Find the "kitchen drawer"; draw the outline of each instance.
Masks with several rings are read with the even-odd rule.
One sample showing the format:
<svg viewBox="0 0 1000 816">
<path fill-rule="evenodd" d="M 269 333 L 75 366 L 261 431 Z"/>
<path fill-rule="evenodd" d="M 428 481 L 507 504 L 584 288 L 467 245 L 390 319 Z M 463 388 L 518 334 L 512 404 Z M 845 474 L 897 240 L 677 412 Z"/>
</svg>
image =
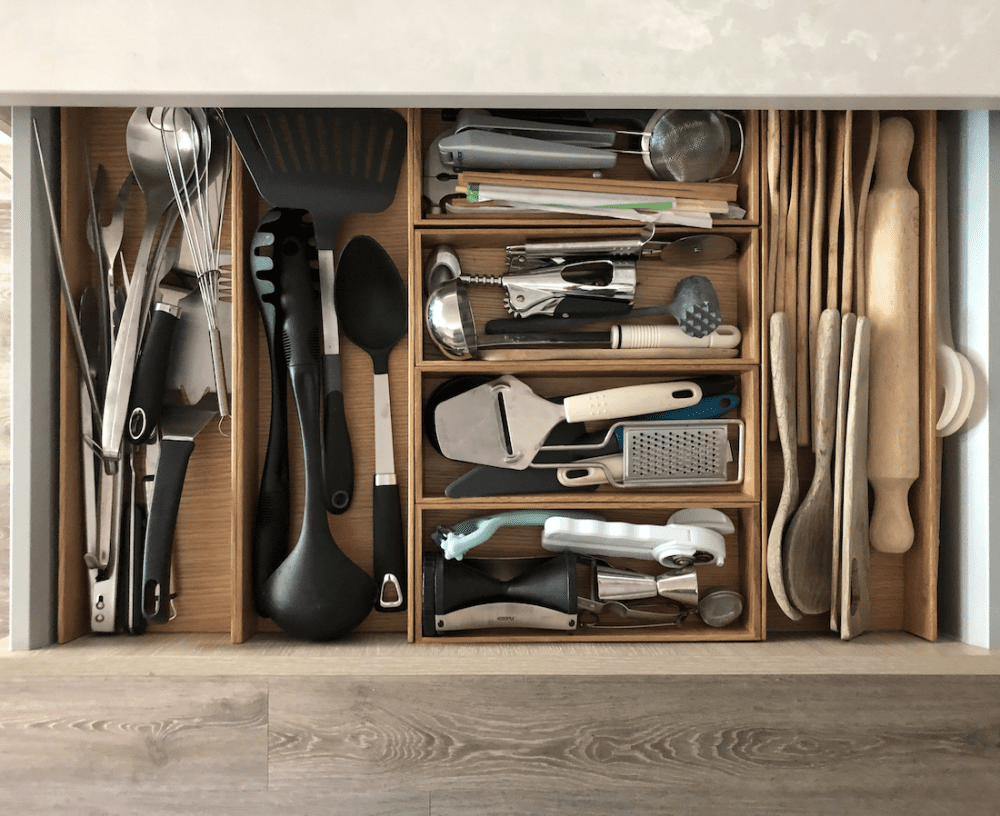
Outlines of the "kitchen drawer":
<svg viewBox="0 0 1000 816">
<path fill-rule="evenodd" d="M 424 263 L 434 245 L 451 243 L 470 274 L 495 275 L 505 271 L 504 247 L 532 238 L 593 237 L 633 234 L 636 226 L 612 219 L 433 215 L 421 204 L 421 164 L 426 146 L 446 125 L 439 110 L 409 110 L 410 146 L 393 205 L 381 215 L 349 215 L 340 232 L 338 252 L 353 234 L 369 234 L 382 242 L 409 283 L 410 332 L 391 354 L 390 371 L 395 458 L 409 540 L 411 601 L 408 614 L 371 613 L 358 630 L 406 637 L 412 641 L 441 643 L 498 642 L 759 640 L 787 628 L 821 631 L 823 620 L 809 619 L 790 627 L 769 600 L 764 572 L 766 534 L 781 485 L 780 457 L 766 435 L 769 392 L 766 318 L 760 281 L 770 229 L 761 199 L 765 147 L 759 112 L 744 112 L 748 147 L 735 181 L 746 218 L 722 223 L 718 231 L 737 242 L 737 255 L 702 268 L 672 268 L 650 258 L 639 262 L 637 305 L 667 301 L 679 277 L 703 271 L 716 283 L 725 322 L 740 328 L 741 342 L 735 356 L 660 357 L 653 354 L 622 359 L 595 351 L 584 360 L 544 353 L 500 351 L 486 360 L 451 360 L 430 341 L 424 325 Z M 744 595 L 744 614 L 726 629 L 711 629 L 692 618 L 682 626 L 656 629 L 588 629 L 572 634 L 500 629 L 429 638 L 421 632 L 421 557 L 433 548 L 429 535 L 439 525 L 518 506 L 597 510 L 616 520 L 663 524 L 672 511 L 691 506 L 720 508 L 735 522 L 724 566 L 700 568 L 703 588 L 719 585 Z M 743 477 L 737 484 L 694 488 L 601 488 L 591 494 L 463 499 L 447 499 L 443 489 L 469 467 L 440 457 L 425 439 L 423 404 L 435 386 L 457 374 L 514 374 L 548 397 L 619 385 L 713 374 L 734 375 L 742 402 L 734 415 L 745 424 Z M 212 425 L 199 436 L 188 472 L 175 541 L 178 595 L 176 617 L 152 633 L 227 633 L 236 643 L 277 629 L 254 612 L 250 596 L 250 532 L 267 434 L 270 383 L 266 348 L 254 296 L 246 277 L 248 243 L 258 221 L 267 208 L 244 169 L 235 168 L 225 235 L 233 253 L 233 421 L 222 433 Z M 933 282 L 934 114 L 909 114 L 917 127 L 918 148 L 910 167 L 910 177 L 921 193 L 921 478 L 910 494 L 918 540 L 907 555 L 873 559 L 874 628 L 910 631 L 934 639 L 939 445 L 934 436 Z M 76 362 L 64 325 L 60 366 L 60 418 L 59 641 L 66 642 L 87 632 L 86 572 L 82 560 L 79 411 Z M 63 245 L 77 293 L 93 264 L 85 237 L 86 200 L 80 143 L 89 146 L 91 169 L 104 165 L 113 192 L 129 170 L 124 148 L 126 109 L 67 109 L 63 111 Z M 371 571 L 372 391 L 369 356 L 345 340 L 342 344 L 348 415 L 355 455 L 355 499 L 347 514 L 328 517 L 336 543 L 365 570 Z M 484 555 L 539 556 L 538 530 L 508 530 L 482 549 Z M 472 286 L 477 321 L 503 316 L 501 288 Z M 301 456 L 292 456 L 292 542 L 302 501 Z M 135 255 L 142 209 L 138 195 L 133 195 L 125 252 Z M 622 161 L 621 178 L 644 178 L 642 166 Z M 669 239 L 698 231 L 673 227 L 660 231 Z M 803 476 L 811 465 L 811 453 L 800 449 Z M 294 421 L 289 427 L 296 452 Z"/>
</svg>

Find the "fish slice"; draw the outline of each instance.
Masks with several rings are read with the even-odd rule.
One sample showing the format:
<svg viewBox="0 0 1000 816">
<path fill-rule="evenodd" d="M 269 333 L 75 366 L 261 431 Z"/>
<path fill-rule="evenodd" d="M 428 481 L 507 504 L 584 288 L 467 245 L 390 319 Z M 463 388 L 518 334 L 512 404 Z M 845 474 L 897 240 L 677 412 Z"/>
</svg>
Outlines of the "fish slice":
<svg viewBox="0 0 1000 816">
<path fill-rule="evenodd" d="M 505 375 L 438 404 L 434 414 L 434 429 L 442 454 L 451 459 L 514 469 L 525 469 L 529 466 L 552 429 L 560 423 L 620 418 L 696 405 L 702 398 L 702 389 L 691 381 L 681 381 L 628 386 L 567 397 L 562 404 L 553 403 L 537 395 L 529 386 L 511 375 Z"/>
<path fill-rule="evenodd" d="M 175 330 L 173 349 L 166 375 L 166 389 L 159 425 L 162 434 L 148 518 L 143 556 L 142 583 L 142 608 L 145 619 L 151 623 L 166 623 L 170 614 L 170 569 L 174 532 L 187 469 L 197 436 L 219 412 L 219 402 L 215 390 L 215 379 L 210 338 L 204 327 L 204 313 L 199 289 L 195 289 L 181 301 L 180 319 Z M 224 353 L 231 349 L 231 325 L 227 308 L 225 317 L 220 309 L 220 328 L 227 336 L 223 345 Z M 220 307 L 228 307 L 229 303 L 219 303 Z"/>
<path fill-rule="evenodd" d="M 270 109 L 230 108 L 223 115 L 261 196 L 274 206 L 308 210 L 313 219 L 320 272 L 324 353 L 323 380 L 324 408 L 324 472 L 329 509 L 341 513 L 349 506 L 353 490 L 353 460 L 344 404 L 337 315 L 334 300 L 335 263 L 334 252 L 337 234 L 344 217 L 355 212 L 376 213 L 386 210 L 393 202 L 406 149 L 406 120 L 394 110 L 373 108 L 309 109 L 281 108 Z"/>
</svg>

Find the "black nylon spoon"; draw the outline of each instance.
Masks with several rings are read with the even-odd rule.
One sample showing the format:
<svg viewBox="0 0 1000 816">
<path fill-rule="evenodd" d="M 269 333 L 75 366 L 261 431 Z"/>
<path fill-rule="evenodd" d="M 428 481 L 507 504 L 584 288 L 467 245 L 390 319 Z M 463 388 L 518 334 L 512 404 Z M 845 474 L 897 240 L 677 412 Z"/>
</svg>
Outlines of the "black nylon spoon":
<svg viewBox="0 0 1000 816">
<path fill-rule="evenodd" d="M 382 611 L 403 611 L 406 607 L 406 548 L 401 516 L 400 498 L 394 466 L 388 372 L 389 353 L 406 334 L 408 324 L 406 287 L 392 259 L 381 245 L 371 237 L 362 235 L 350 239 L 339 259 L 339 272 L 336 278 L 335 301 L 341 327 L 346 337 L 369 354 L 372 360 L 374 379 L 375 466 L 373 496 L 373 540 L 374 576 L 379 588 L 375 609 Z"/>
</svg>

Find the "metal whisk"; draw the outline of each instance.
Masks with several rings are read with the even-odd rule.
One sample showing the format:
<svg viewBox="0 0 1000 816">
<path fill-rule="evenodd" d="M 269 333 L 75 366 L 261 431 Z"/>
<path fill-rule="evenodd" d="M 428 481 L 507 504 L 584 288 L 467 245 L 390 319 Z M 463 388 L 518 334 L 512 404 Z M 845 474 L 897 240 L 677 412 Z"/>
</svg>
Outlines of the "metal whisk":
<svg viewBox="0 0 1000 816">
<path fill-rule="evenodd" d="M 230 138 L 220 113 L 213 109 L 185 108 L 190 118 L 183 117 L 179 125 L 178 108 L 164 108 L 161 113 L 161 133 L 171 184 L 182 222 L 184 235 L 197 277 L 211 341 L 213 367 L 220 414 L 223 419 L 230 417 L 225 367 L 217 316 L 221 280 L 220 262 L 222 221 L 231 168 Z M 182 168 L 178 140 L 178 126 L 183 127 L 185 121 L 190 122 L 187 138 L 195 137 L 199 144 L 194 168 Z M 193 169 L 194 183 L 183 184 L 183 179 Z M 174 174 L 175 163 L 182 172 Z"/>
</svg>

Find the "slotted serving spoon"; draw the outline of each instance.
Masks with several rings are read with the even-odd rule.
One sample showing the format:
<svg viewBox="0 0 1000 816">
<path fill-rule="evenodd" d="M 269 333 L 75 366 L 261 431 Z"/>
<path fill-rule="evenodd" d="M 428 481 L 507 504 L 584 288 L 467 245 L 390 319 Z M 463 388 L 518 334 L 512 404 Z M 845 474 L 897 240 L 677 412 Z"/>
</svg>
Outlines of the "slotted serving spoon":
<svg viewBox="0 0 1000 816">
<path fill-rule="evenodd" d="M 387 209 L 393 201 L 406 149 L 406 120 L 393 110 L 354 108 L 332 109 L 276 109 L 228 108 L 222 113 L 261 196 L 274 206 L 308 210 L 313 218 L 319 260 L 323 327 L 324 467 L 328 510 L 339 514 L 349 507 L 353 490 L 353 459 L 344 406 L 338 324 L 334 298 L 335 268 L 334 249 L 338 231 L 345 216 L 355 212 L 376 213 Z"/>
</svg>

